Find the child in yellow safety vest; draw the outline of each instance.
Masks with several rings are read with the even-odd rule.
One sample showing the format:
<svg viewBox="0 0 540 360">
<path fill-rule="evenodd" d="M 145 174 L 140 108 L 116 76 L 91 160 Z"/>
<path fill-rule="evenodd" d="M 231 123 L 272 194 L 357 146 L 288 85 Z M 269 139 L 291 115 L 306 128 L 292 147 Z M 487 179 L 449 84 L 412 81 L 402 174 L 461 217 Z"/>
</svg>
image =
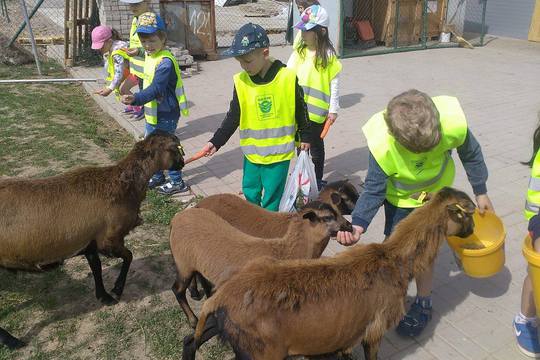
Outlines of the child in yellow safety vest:
<svg viewBox="0 0 540 360">
<path fill-rule="evenodd" d="M 248 201 L 271 211 L 277 211 L 284 189 L 288 174 L 289 164 L 295 153 L 295 136 L 298 130 L 302 150 L 308 150 L 310 137 L 306 109 L 301 88 L 298 84 L 296 75 L 281 62 L 270 58 L 269 53 L 269 40 L 265 30 L 259 25 L 248 23 L 238 30 L 231 46 L 224 54 L 235 57 L 244 71 L 235 75 L 233 97 L 226 117 L 212 138 L 201 151 L 208 156 L 212 155 L 223 146 L 239 127 L 240 146 L 244 156 L 242 187 L 244 195 Z"/>
<path fill-rule="evenodd" d="M 127 85 L 130 89 L 135 86 L 138 85 L 140 91 L 143 87 L 144 69 L 144 50 L 136 30 L 138 18 L 143 13 L 151 12 L 149 5 L 147 0 L 120 0 L 120 2 L 128 4 L 129 8 L 133 15 L 130 31 L 128 55 L 130 55 L 130 74 L 126 82 Z M 135 121 L 144 118 L 144 112 L 142 107 L 129 105 L 125 112 L 128 113 L 132 113 L 132 117 Z"/>
<path fill-rule="evenodd" d="M 294 26 L 301 31 L 301 40 L 290 56 L 287 67 L 295 71 L 299 82 L 303 89 L 313 136 L 310 150 L 315 168 L 316 179 L 319 190 L 327 183 L 323 181 L 325 155 L 324 140 L 320 137 L 326 122 L 333 124 L 337 118 L 337 112 L 339 108 L 339 74 L 342 68 L 328 34 L 329 19 L 326 10 L 318 5 L 312 5 L 304 10 L 301 16 L 301 21 Z"/>
<path fill-rule="evenodd" d="M 454 183 L 455 167 L 451 154 L 452 150 L 456 149 L 473 190 L 480 213 L 489 210 L 493 211 L 493 207 L 487 193 L 486 183 L 488 174 L 480 146 L 469 129 L 464 113 L 457 98 L 449 96 L 431 97 L 417 90 L 410 90 L 393 98 L 389 103 L 386 110 L 380 112 L 371 117 L 362 129 L 366 138 L 369 151 L 369 161 L 364 190 L 357 202 L 352 215 L 353 232 L 338 232 L 337 241 L 348 246 L 358 242 L 380 207 L 384 205 L 385 219 L 384 235 L 389 236 L 397 223 L 423 204 L 412 195 L 419 192 L 435 192 Z M 428 270 L 416 277 L 417 293 L 416 299 L 396 329 L 399 334 L 405 336 L 419 336 L 431 318 L 432 308 L 431 295 L 433 275 L 433 263 Z"/>
<path fill-rule="evenodd" d="M 527 275 L 523 284 L 521 302 L 521 312 L 515 316 L 513 323 L 515 333 L 518 347 L 525 355 L 536 358 L 540 358 L 540 345 L 538 335 L 538 322 L 535 303 L 540 300 L 534 298 L 533 289 L 530 275 Z M 540 252 L 540 225 L 540 214 L 539 216 L 540 205 L 540 125 L 535 131 L 533 137 L 533 154 L 530 160 L 525 164 L 531 167 L 531 174 L 527 191 L 524 213 L 526 219 L 529 221 L 528 228 L 534 250 Z"/>
<path fill-rule="evenodd" d="M 104 67 L 107 75 L 106 79 L 109 83 L 108 86 L 96 91 L 95 93 L 102 96 L 107 96 L 114 92 L 118 96 L 125 93 L 123 89 L 122 85 L 129 73 L 129 66 L 128 57 L 125 51 L 121 50 L 127 46 L 126 41 L 121 41 L 117 32 L 110 27 L 101 25 L 93 29 L 91 34 L 92 42 L 91 48 L 95 50 L 99 50 L 103 56 L 106 56 Z"/>
<path fill-rule="evenodd" d="M 140 14 L 137 24 L 137 32 L 146 53 L 144 67 L 144 77 L 143 90 L 133 95 L 126 95 L 122 97 L 122 103 L 140 106 L 144 104 L 145 128 L 145 137 L 157 130 L 162 130 L 174 135 L 180 116 L 185 116 L 189 114 L 186 95 L 184 89 L 180 71 L 177 61 L 169 50 L 165 49 L 166 37 L 166 29 L 163 20 L 153 12 Z M 168 183 L 162 171 L 158 171 L 152 178 L 147 186 L 151 189 L 156 188 L 158 192 L 167 195 L 185 192 L 189 190 L 182 178 L 182 172 L 174 170 L 168 170 L 169 179 Z"/>
</svg>

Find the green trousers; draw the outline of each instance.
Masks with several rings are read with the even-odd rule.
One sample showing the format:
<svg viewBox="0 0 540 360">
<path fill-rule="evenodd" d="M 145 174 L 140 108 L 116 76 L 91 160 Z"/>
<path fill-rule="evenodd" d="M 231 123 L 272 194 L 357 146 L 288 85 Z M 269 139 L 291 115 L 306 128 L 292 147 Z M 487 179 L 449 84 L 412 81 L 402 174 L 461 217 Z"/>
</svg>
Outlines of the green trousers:
<svg viewBox="0 0 540 360">
<path fill-rule="evenodd" d="M 243 172 L 242 188 L 244 195 L 248 201 L 270 211 L 278 211 L 280 202 L 285 186 L 287 179 L 290 160 L 265 165 L 252 163 L 248 159 L 244 157 Z"/>
</svg>

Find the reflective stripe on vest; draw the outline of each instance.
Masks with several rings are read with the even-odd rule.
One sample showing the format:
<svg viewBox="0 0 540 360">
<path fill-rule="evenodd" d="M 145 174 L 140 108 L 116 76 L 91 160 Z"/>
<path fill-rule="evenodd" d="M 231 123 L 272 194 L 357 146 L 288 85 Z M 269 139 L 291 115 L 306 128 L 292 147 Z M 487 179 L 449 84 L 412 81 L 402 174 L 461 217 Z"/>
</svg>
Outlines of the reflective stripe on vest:
<svg viewBox="0 0 540 360">
<path fill-rule="evenodd" d="M 286 68 L 281 68 L 272 81 L 266 84 L 254 84 L 246 72 L 242 72 L 234 76 L 234 83 L 240 106 L 240 123 L 239 128 L 241 149 L 248 160 L 253 163 L 260 164 L 270 164 L 292 159 L 294 155 L 295 146 L 294 137 L 296 131 L 295 112 L 296 74 Z"/>
<path fill-rule="evenodd" d="M 419 207 L 423 204 L 410 196 L 419 191 L 439 191 L 442 187 L 452 185 L 455 173 L 455 166 L 450 154 L 451 150 L 464 143 L 467 133 L 467 125 L 464 113 L 457 99 L 449 96 L 440 96 L 432 99 L 439 112 L 442 135 L 439 144 L 429 152 L 421 153 L 412 153 L 397 142 L 393 136 L 389 133 L 384 116 L 385 111 L 375 114 L 362 129 L 367 139 L 369 149 L 381 168 L 390 179 L 387 183 L 386 198 L 390 203 L 398 207 L 409 208 Z"/>
<path fill-rule="evenodd" d="M 527 198 L 525 204 L 524 214 L 527 220 L 529 220 L 535 215 L 539 213 L 540 205 L 540 151 L 538 151 L 535 156 L 532 167 L 531 172 L 531 176 L 529 182 L 527 193 Z"/>
<path fill-rule="evenodd" d="M 264 129 L 257 130 L 245 129 L 239 131 L 240 139 L 244 139 L 249 138 L 258 139 L 277 138 L 281 137 L 286 136 L 292 133 L 293 135 L 295 132 L 295 126 L 285 126 L 280 128 Z"/>
<path fill-rule="evenodd" d="M 179 104 L 179 107 L 183 116 L 188 116 L 189 114 L 186 95 L 181 77 L 181 73 L 177 62 L 173 55 L 167 50 L 161 50 L 160 52 L 151 56 L 147 55 L 145 59 L 145 66 L 143 88 L 147 88 L 153 81 L 155 70 L 164 57 L 171 60 L 177 76 L 177 80 L 175 94 Z M 146 120 L 149 124 L 156 125 L 158 121 L 157 114 L 157 110 L 158 104 L 156 100 L 154 100 L 144 105 L 145 116 Z"/>
<path fill-rule="evenodd" d="M 145 58 L 139 56 L 129 57 L 130 61 L 130 72 L 136 76 L 140 78 L 144 78 L 144 66 Z M 142 46 L 141 42 L 136 32 L 137 26 L 137 18 L 133 17 L 130 33 L 129 46 L 131 48 L 141 48 Z"/>
<path fill-rule="evenodd" d="M 298 78 L 298 82 L 302 86 L 304 93 L 304 99 L 306 103 L 309 115 L 309 119 L 317 123 L 323 123 L 326 119 L 330 106 L 330 101 L 331 97 L 330 90 L 330 84 L 332 80 L 341 70 L 342 66 L 338 59 L 334 55 L 329 57 L 327 68 L 316 68 L 314 62 L 314 54 L 310 53 L 306 50 L 305 56 L 302 56 L 298 51 L 294 51 L 288 63 L 291 69 L 295 71 Z"/>
</svg>

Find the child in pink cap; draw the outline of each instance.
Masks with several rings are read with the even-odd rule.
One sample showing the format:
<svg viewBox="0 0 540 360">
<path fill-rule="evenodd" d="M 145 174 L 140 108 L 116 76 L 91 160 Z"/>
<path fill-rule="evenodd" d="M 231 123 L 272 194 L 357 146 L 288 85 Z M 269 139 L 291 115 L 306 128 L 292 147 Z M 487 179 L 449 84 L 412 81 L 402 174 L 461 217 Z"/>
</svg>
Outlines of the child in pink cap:
<svg viewBox="0 0 540 360">
<path fill-rule="evenodd" d="M 99 51 L 104 57 L 105 62 L 104 67 L 107 75 L 106 80 L 110 84 L 94 93 L 103 96 L 107 96 L 114 92 L 118 95 L 131 94 L 129 87 L 124 85 L 124 81 L 129 74 L 129 58 L 124 49 L 128 47 L 128 43 L 121 40 L 117 31 L 107 26 L 100 25 L 93 29 L 91 34 L 92 42 L 91 48 Z"/>
</svg>

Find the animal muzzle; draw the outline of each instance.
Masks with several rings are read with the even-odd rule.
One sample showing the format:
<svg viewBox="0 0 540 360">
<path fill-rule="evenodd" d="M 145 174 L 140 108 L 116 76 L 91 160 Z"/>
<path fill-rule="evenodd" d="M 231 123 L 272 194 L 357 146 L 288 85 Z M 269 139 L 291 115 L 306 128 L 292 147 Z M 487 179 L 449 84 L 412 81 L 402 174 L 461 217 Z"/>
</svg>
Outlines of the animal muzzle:
<svg viewBox="0 0 540 360">
<path fill-rule="evenodd" d="M 472 221 L 470 224 L 464 225 L 460 232 L 456 235 L 457 237 L 464 238 L 468 237 L 473 234 L 474 230 L 474 224 Z"/>
<path fill-rule="evenodd" d="M 173 170 L 181 170 L 184 166 L 184 159 L 182 155 L 181 155 L 180 152 L 176 153 L 174 157 L 173 162 L 170 169 Z"/>
<path fill-rule="evenodd" d="M 339 229 L 338 231 L 353 232 L 353 228 L 351 223 L 349 221 L 345 220 L 344 222 L 340 223 Z M 337 235 L 337 230 L 333 235 L 331 236 L 335 236 Z"/>
</svg>

